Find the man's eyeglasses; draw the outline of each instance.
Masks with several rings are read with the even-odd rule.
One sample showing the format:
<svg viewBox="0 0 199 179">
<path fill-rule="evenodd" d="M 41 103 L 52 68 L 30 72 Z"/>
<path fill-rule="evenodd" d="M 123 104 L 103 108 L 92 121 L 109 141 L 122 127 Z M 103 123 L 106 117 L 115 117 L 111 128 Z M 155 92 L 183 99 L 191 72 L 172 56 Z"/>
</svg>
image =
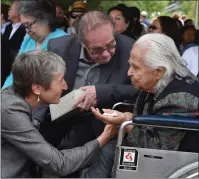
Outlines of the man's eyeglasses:
<svg viewBox="0 0 199 179">
<path fill-rule="evenodd" d="M 98 55 L 102 54 L 105 50 L 109 50 L 108 51 L 113 49 L 114 47 L 115 49 L 116 43 L 115 39 L 114 41 L 109 44 L 106 48 L 98 47 L 100 48 L 92 48 L 92 49 L 87 47 L 85 44 L 84 46 L 92 55 Z"/>
<path fill-rule="evenodd" d="M 30 31 L 32 27 L 32 25 L 36 23 L 36 20 L 31 23 L 27 25 L 24 25 L 25 28 Z"/>
</svg>

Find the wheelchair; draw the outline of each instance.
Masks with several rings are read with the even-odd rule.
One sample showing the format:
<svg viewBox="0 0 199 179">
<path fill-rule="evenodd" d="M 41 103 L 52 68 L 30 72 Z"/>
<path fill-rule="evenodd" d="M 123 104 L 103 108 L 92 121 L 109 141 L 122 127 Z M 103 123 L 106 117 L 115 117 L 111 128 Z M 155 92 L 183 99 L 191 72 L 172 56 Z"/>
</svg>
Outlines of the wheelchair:
<svg viewBox="0 0 199 179">
<path fill-rule="evenodd" d="M 198 178 L 199 174 L 199 119 L 191 118 L 168 116 L 143 115 L 143 116 L 134 117 L 132 121 L 127 121 L 122 124 L 120 128 L 117 143 L 112 177 L 119 178 L 126 178 L 130 177 L 141 178 Z M 124 135 L 124 128 L 129 125 L 150 126 L 155 127 L 181 129 L 186 130 L 186 134 L 182 142 L 179 147 L 179 151 L 174 151 L 162 150 L 143 148 L 124 146 L 122 143 Z M 120 104 L 127 105 L 120 102 L 119 104 L 115 105 L 113 109 L 119 108 Z M 191 140 L 197 140 L 190 143 L 195 144 L 192 146 L 188 143 L 187 147 L 187 141 L 190 142 Z"/>
</svg>

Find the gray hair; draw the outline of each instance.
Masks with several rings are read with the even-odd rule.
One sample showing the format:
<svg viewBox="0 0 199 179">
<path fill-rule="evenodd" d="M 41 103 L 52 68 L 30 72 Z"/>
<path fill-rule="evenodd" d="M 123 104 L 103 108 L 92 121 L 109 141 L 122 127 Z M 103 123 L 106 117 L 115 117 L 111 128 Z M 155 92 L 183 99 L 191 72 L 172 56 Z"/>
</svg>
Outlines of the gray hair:
<svg viewBox="0 0 199 179">
<path fill-rule="evenodd" d="M 15 92 L 23 96 L 25 96 L 29 95 L 32 91 L 32 84 L 37 84 L 42 85 L 45 89 L 49 89 L 54 76 L 61 73 L 65 73 L 66 69 L 65 63 L 61 57 L 51 52 L 43 51 L 32 51 L 30 52 L 20 54 L 22 55 L 17 56 L 12 66 L 13 80 L 13 85 Z"/>
<path fill-rule="evenodd" d="M 53 31 L 55 30 L 57 26 L 56 21 L 56 7 L 53 1 L 51 0 L 31 0 L 27 1 L 21 0 L 19 4 L 19 9 L 18 7 L 19 14 L 29 17 L 34 18 L 36 21 L 41 23 L 42 24 L 48 25 L 52 30 Z"/>
<path fill-rule="evenodd" d="M 76 23 L 75 30 L 77 34 L 78 38 L 79 36 L 80 41 L 85 42 L 85 35 L 91 30 L 96 29 L 104 25 L 106 25 L 110 24 L 113 28 L 113 33 L 115 33 L 114 28 L 113 22 L 109 15 L 103 12 L 99 11 L 91 11 L 89 12 L 88 12 L 79 18 L 79 19 Z"/>
<path fill-rule="evenodd" d="M 190 71 L 186 66 L 187 64 L 185 60 L 181 57 L 173 40 L 169 37 L 165 35 L 161 34 L 147 34 L 138 39 L 137 41 L 134 45 L 134 46 L 138 46 L 146 52 L 143 52 L 143 57 L 145 64 L 151 68 L 152 69 L 156 69 L 160 67 L 164 68 L 165 72 L 161 79 L 158 82 L 154 90 L 156 91 L 160 91 L 167 86 L 167 85 L 173 78 L 177 76 L 185 78 L 187 78 L 187 77 L 192 79 L 197 80 L 197 79 Z"/>
</svg>

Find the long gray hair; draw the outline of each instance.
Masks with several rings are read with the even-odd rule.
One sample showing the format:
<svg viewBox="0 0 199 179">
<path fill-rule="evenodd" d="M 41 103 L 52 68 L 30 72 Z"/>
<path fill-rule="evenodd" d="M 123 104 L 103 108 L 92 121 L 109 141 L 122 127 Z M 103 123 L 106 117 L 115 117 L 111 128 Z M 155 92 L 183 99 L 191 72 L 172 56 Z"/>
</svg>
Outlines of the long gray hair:
<svg viewBox="0 0 199 179">
<path fill-rule="evenodd" d="M 180 55 L 173 40 L 169 37 L 165 35 L 156 33 L 158 34 L 147 34 L 138 39 L 134 46 L 138 46 L 138 44 L 140 48 L 144 49 L 145 53 L 143 53 L 144 58 L 143 58 L 146 65 L 147 65 L 152 69 L 156 69 L 161 67 L 165 69 L 165 72 L 161 79 L 158 82 L 155 88 L 155 90 L 159 91 L 160 90 L 167 86 L 168 83 L 176 76 L 187 78 L 187 77 L 198 81 L 197 77 L 192 74 L 190 70 L 186 67 L 187 63 L 186 62 Z"/>
</svg>

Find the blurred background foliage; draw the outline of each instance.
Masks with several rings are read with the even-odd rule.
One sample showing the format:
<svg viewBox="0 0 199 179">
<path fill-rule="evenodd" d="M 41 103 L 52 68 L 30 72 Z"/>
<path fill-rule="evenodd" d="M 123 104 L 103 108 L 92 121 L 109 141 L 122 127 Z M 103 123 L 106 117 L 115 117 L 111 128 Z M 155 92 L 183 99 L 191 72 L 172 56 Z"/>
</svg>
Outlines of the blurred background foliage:
<svg viewBox="0 0 199 179">
<path fill-rule="evenodd" d="M 171 16 L 174 12 L 179 12 L 180 16 L 185 14 L 189 16 L 188 17 L 196 21 L 196 18 L 198 19 L 198 16 L 196 17 L 196 10 L 198 10 L 199 11 L 196 7 L 197 5 L 197 0 L 171 0 L 165 1 L 163 0 L 159 1 L 153 0 L 149 1 L 143 0 L 142 1 L 138 0 L 87 0 L 88 6 L 90 10 L 96 9 L 105 11 L 107 12 L 109 8 L 114 6 L 120 3 L 124 3 L 128 6 L 134 6 L 138 7 L 141 11 L 146 11 L 148 14 L 148 18 L 151 19 L 160 15 L 167 15 Z M 75 0 L 54 0 L 54 1 L 59 3 L 63 6 L 65 11 L 67 12 L 69 7 Z M 177 3 L 177 8 L 172 10 L 168 12 L 166 12 L 166 8 L 170 5 L 174 4 Z M 1 0 L 2 3 L 11 4 L 13 0 Z"/>
</svg>

